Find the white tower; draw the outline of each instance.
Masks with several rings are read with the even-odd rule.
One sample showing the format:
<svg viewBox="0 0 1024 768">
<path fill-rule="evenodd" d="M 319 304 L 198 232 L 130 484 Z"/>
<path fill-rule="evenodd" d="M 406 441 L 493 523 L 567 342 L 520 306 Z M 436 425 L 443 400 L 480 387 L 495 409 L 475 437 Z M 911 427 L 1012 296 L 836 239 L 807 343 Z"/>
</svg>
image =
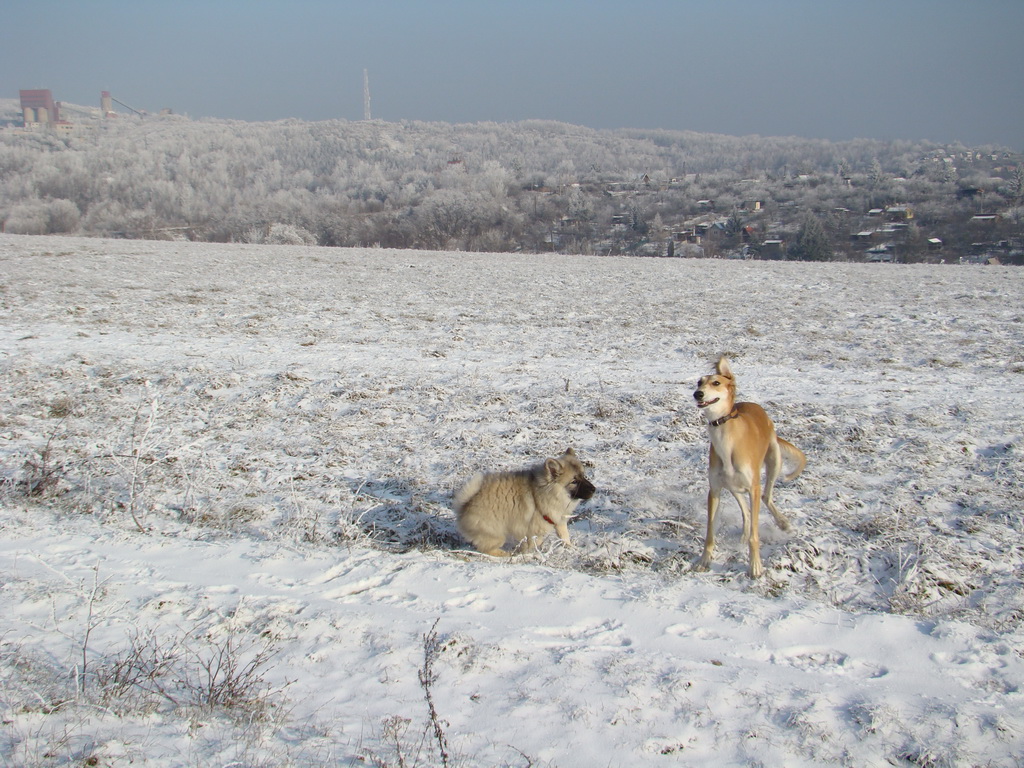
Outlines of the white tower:
<svg viewBox="0 0 1024 768">
<path fill-rule="evenodd" d="M 368 70 L 364 68 L 364 86 L 363 90 L 364 110 L 364 120 L 369 121 L 371 120 L 370 92 L 369 87 Z"/>
</svg>

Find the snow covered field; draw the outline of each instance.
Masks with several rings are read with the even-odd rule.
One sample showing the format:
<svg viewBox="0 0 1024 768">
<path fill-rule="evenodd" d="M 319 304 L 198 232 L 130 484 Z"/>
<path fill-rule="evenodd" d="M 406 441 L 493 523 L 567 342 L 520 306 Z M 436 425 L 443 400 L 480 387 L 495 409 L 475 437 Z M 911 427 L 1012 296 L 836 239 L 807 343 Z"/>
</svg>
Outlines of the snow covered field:
<svg viewBox="0 0 1024 768">
<path fill-rule="evenodd" d="M 164 243 L 0 235 L 0 765 L 7 766 L 596 766 L 679 765 L 1020 766 L 1024 753 L 1024 469 L 1024 271 L 1012 268 L 655 260 Z M 795 526 L 787 534 L 762 517 L 763 580 L 747 580 L 736 505 L 724 500 L 713 572 L 691 573 L 703 533 L 705 431 L 692 404 L 692 386 L 722 352 L 731 356 L 742 399 L 758 400 L 810 461 L 802 478 L 779 486 L 778 501 Z M 468 552 L 454 529 L 450 495 L 473 471 L 524 466 L 571 446 L 580 454 L 599 490 L 573 525 L 574 549 L 551 539 L 541 553 L 500 562 Z"/>
</svg>

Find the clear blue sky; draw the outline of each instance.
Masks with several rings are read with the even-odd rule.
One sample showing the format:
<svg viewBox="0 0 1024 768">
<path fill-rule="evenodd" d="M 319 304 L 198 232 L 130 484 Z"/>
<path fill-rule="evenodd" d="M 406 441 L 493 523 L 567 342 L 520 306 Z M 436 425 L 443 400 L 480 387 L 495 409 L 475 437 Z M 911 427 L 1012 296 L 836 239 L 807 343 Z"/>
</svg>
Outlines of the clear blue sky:
<svg viewBox="0 0 1024 768">
<path fill-rule="evenodd" d="M 460 122 L 550 119 L 597 128 L 664 128 L 730 134 L 791 135 L 839 140 L 857 138 L 959 140 L 971 145 L 994 143 L 1024 152 L 1024 0 L 370 0 L 6 0 L 0 13 L 0 98 L 17 98 L 19 89 L 49 88 L 58 100 L 98 106 L 101 89 L 138 109 L 247 120 L 363 118 L 363 69 L 369 70 L 373 118 Z"/>
</svg>

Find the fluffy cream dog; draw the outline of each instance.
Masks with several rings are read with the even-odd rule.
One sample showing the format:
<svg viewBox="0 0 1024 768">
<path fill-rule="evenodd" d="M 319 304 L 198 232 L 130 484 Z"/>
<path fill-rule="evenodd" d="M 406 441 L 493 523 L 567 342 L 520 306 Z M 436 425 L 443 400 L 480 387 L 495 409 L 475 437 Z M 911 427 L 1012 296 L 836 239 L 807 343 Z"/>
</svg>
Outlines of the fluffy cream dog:
<svg viewBox="0 0 1024 768">
<path fill-rule="evenodd" d="M 571 447 L 560 457 L 547 459 L 542 463 L 522 471 L 477 474 L 456 494 L 455 503 L 458 531 L 479 551 L 489 555 L 503 557 L 511 554 L 503 548 L 510 543 L 516 550 L 530 551 L 550 532 L 555 531 L 563 542 L 570 544 L 567 524 L 578 504 L 593 495 L 596 487 L 587 479 L 583 466 Z"/>
</svg>

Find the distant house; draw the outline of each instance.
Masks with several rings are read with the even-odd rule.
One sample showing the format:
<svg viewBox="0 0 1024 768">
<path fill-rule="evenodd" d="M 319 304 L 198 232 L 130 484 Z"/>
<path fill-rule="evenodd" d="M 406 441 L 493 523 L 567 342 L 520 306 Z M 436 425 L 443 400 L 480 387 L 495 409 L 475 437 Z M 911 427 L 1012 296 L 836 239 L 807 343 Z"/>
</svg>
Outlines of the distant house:
<svg viewBox="0 0 1024 768">
<path fill-rule="evenodd" d="M 740 207 L 742 210 L 751 211 L 757 211 L 761 210 L 762 206 L 762 200 L 749 200 L 743 202 Z"/>
<path fill-rule="evenodd" d="M 885 212 L 890 221 L 898 222 L 912 219 L 914 215 L 911 206 L 904 204 L 886 207 Z"/>
<path fill-rule="evenodd" d="M 942 240 L 938 238 L 933 237 L 928 239 L 927 243 L 929 251 L 936 251 L 941 250 L 944 244 Z"/>
<path fill-rule="evenodd" d="M 892 222 L 885 225 L 878 230 L 879 233 L 885 235 L 895 235 L 903 233 L 909 228 L 909 225 L 903 222 Z"/>
<path fill-rule="evenodd" d="M 976 264 L 997 266 L 1001 263 L 998 255 L 989 252 L 962 257 L 958 260 L 960 264 Z"/>
<path fill-rule="evenodd" d="M 970 222 L 978 224 L 994 224 L 998 219 L 998 214 L 978 214 L 971 217 Z"/>
<path fill-rule="evenodd" d="M 880 263 L 891 263 L 895 261 L 895 246 L 891 243 L 887 243 L 870 248 L 866 253 L 867 262 Z"/>
<path fill-rule="evenodd" d="M 702 235 L 695 226 L 687 229 L 679 230 L 672 232 L 672 238 L 677 242 L 682 242 L 697 245 L 702 245 Z"/>
<path fill-rule="evenodd" d="M 769 239 L 763 241 L 760 249 L 761 257 L 765 259 L 772 259 L 776 260 L 785 258 L 784 241 L 779 239 Z"/>
</svg>

